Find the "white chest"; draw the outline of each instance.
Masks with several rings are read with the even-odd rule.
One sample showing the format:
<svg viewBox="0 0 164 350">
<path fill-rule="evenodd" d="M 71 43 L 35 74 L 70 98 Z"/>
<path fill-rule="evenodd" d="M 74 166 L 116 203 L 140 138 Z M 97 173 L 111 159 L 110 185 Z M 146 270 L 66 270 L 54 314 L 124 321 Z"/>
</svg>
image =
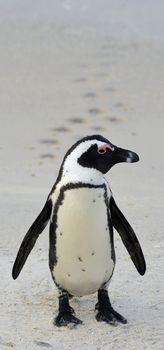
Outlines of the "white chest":
<svg viewBox="0 0 164 350">
<path fill-rule="evenodd" d="M 53 273 L 56 281 L 60 286 L 71 294 L 76 295 L 86 295 L 96 292 L 110 277 L 112 273 L 114 265 L 111 255 L 110 234 L 109 235 L 107 208 L 105 201 L 105 188 L 103 187 L 93 188 L 81 187 L 65 191 L 63 200 L 61 204 L 58 208 L 57 215 L 56 244 L 56 249 L 57 263 L 54 269 Z"/>
</svg>

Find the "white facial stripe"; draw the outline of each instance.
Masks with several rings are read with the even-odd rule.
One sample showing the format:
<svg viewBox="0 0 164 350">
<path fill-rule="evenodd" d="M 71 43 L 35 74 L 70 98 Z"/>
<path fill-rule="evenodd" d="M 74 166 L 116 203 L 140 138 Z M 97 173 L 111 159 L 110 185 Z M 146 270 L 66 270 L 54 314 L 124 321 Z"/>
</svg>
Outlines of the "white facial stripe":
<svg viewBox="0 0 164 350">
<path fill-rule="evenodd" d="M 94 140 L 91 140 L 80 143 L 70 154 L 69 154 L 65 161 L 64 168 L 65 166 L 65 165 L 70 167 L 72 163 L 73 164 L 76 160 L 76 164 L 78 159 L 78 158 L 89 149 L 92 145 L 97 144 L 98 147 L 100 147 L 104 145 L 104 143 L 100 141 Z"/>
<path fill-rule="evenodd" d="M 81 181 L 85 183 L 87 182 L 92 183 L 98 184 L 102 183 L 102 173 L 99 171 L 93 168 L 86 168 L 81 166 L 77 161 L 80 156 L 88 150 L 91 146 L 96 144 L 99 147 L 103 146 L 104 142 L 99 141 L 95 139 L 96 140 L 88 140 L 79 144 L 67 157 L 65 160 L 63 168 L 63 172 L 62 181 L 68 181 L 69 176 L 70 177 L 70 181 Z"/>
<path fill-rule="evenodd" d="M 72 158 L 76 159 L 76 160 L 92 146 L 92 145 L 96 144 L 98 147 L 98 149 L 105 149 L 103 148 L 107 149 L 108 148 L 112 150 L 113 151 L 114 151 L 114 147 L 112 147 L 108 144 L 105 144 L 101 141 L 99 141 L 95 139 L 96 140 L 91 140 L 80 143 L 71 153 L 67 158 L 66 160 Z"/>
</svg>

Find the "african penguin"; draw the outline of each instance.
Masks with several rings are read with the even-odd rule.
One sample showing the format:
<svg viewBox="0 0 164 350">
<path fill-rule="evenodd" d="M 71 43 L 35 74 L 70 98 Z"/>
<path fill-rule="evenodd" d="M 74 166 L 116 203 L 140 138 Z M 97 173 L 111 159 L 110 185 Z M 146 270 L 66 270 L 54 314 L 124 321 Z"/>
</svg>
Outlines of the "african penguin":
<svg viewBox="0 0 164 350">
<path fill-rule="evenodd" d="M 145 274 L 146 268 L 145 260 L 140 245 L 132 228 L 116 204 L 112 193 L 108 183 L 104 176 L 111 168 L 114 165 L 121 162 L 136 162 L 140 159 L 137 154 L 131 151 L 120 148 L 114 145 L 107 139 L 99 135 L 94 135 L 85 137 L 73 145 L 66 154 L 62 163 L 56 182 L 48 196 L 45 206 L 28 231 L 24 238 L 17 255 L 13 268 L 12 275 L 15 280 L 17 278 L 22 268 L 38 237 L 44 229 L 50 219 L 50 232 L 49 265 L 52 277 L 59 291 L 59 312 L 53 323 L 58 326 L 66 326 L 70 323 L 75 325 L 83 322 L 75 316 L 74 310 L 70 307 L 69 300 L 70 296 L 83 296 L 98 292 L 98 300 L 95 307 L 97 321 L 103 321 L 111 324 L 115 324 L 119 322 L 126 323 L 126 319 L 112 308 L 108 294 L 108 286 L 114 270 L 115 264 L 115 254 L 113 236 L 113 227 L 117 230 L 136 268 L 141 275 Z"/>
</svg>

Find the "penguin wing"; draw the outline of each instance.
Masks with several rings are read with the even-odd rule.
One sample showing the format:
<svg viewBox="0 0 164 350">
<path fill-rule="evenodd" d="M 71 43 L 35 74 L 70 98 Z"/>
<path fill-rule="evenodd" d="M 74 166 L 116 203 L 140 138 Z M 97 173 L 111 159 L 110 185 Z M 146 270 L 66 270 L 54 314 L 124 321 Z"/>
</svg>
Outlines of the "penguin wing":
<svg viewBox="0 0 164 350">
<path fill-rule="evenodd" d="M 113 197 L 111 197 L 110 202 L 111 219 L 114 227 L 120 235 L 121 238 L 126 248 L 129 253 L 132 260 L 136 268 L 141 275 L 143 275 L 146 271 L 146 265 L 143 253 L 138 240 L 132 228 L 122 213 L 117 206 L 115 202 Z"/>
<path fill-rule="evenodd" d="M 40 213 L 32 225 L 29 229 L 24 238 L 17 254 L 14 264 L 12 272 L 12 276 L 14 280 L 15 279 L 17 278 L 25 263 L 27 258 L 35 244 L 36 241 L 38 237 L 42 232 L 46 226 L 50 218 L 51 213 L 52 209 L 52 200 L 48 199 L 45 205 Z"/>
</svg>

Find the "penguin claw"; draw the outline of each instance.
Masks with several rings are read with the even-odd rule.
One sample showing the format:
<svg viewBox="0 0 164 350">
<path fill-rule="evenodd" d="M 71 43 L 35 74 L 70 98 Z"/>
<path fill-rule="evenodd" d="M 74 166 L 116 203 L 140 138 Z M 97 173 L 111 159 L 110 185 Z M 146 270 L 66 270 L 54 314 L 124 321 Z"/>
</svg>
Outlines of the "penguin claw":
<svg viewBox="0 0 164 350">
<path fill-rule="evenodd" d="M 112 314 L 115 318 L 117 322 L 125 324 L 127 323 L 127 319 L 125 319 L 122 315 L 117 312 L 111 307 L 111 312 Z"/>
<path fill-rule="evenodd" d="M 116 327 L 117 323 L 121 323 L 126 324 L 127 322 L 127 321 L 123 316 L 118 313 L 111 307 L 112 308 L 101 308 L 97 310 L 96 319 L 98 322 L 103 321 Z"/>
<path fill-rule="evenodd" d="M 54 325 L 58 327 L 65 326 L 72 326 L 74 327 L 79 324 L 82 324 L 82 321 L 74 316 L 72 313 L 68 312 L 60 312 L 56 318 L 54 320 Z"/>
<path fill-rule="evenodd" d="M 96 316 L 96 320 L 99 322 L 100 322 L 102 321 L 112 325 L 115 326 L 117 325 L 116 319 L 111 316 L 113 315 L 106 315 L 100 312 L 98 312 Z"/>
</svg>

